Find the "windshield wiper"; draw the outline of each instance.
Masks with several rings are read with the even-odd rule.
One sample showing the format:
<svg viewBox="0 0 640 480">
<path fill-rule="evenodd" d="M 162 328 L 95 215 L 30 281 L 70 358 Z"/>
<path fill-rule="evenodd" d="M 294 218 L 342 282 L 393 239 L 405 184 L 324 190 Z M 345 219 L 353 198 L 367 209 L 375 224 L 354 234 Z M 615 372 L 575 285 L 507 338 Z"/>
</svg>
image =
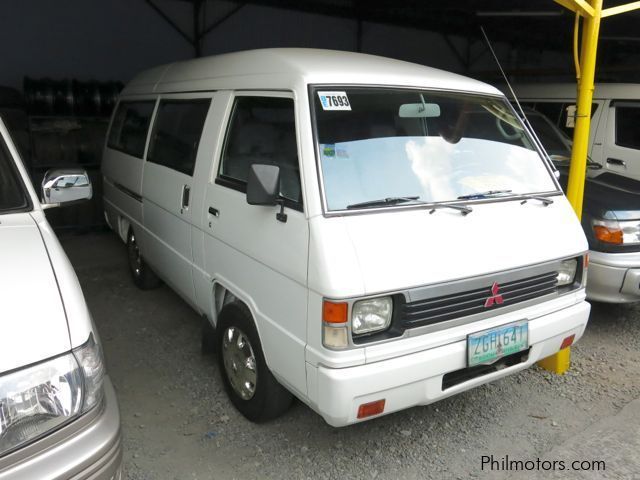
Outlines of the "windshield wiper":
<svg viewBox="0 0 640 480">
<path fill-rule="evenodd" d="M 429 214 L 433 214 L 437 209 L 442 208 L 450 208 L 461 212 L 463 216 L 465 216 L 473 211 L 472 207 L 466 206 L 446 204 L 437 204 L 431 206 L 431 211 L 430 209 Z"/>
<path fill-rule="evenodd" d="M 529 200 L 537 200 L 543 203 L 544 207 L 554 203 L 554 200 L 551 199 L 547 197 L 536 195 L 528 195 L 524 194 L 526 195 L 519 195 L 521 196 L 519 197 L 524 199 L 520 202 L 522 206 L 524 204 Z"/>
<path fill-rule="evenodd" d="M 420 196 L 408 196 L 404 197 L 389 197 L 382 199 L 374 200 L 347 205 L 347 209 L 364 208 L 389 205 L 394 205 L 408 202 L 418 200 Z"/>
<path fill-rule="evenodd" d="M 490 190 L 483 192 L 479 192 L 472 194 L 458 196 L 457 199 L 461 200 L 465 200 L 480 199 L 487 198 L 495 195 L 511 193 L 513 190 Z"/>
</svg>

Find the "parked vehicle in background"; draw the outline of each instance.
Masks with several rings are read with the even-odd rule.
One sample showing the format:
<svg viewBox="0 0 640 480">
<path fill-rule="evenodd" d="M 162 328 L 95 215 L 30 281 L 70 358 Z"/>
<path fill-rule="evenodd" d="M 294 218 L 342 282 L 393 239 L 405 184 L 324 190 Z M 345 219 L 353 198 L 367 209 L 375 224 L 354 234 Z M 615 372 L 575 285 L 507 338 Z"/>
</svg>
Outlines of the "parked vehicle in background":
<svg viewBox="0 0 640 480">
<path fill-rule="evenodd" d="M 214 327 L 221 372 L 232 403 L 251 421 L 265 421 L 284 412 L 294 394 L 334 426 L 342 426 L 417 405 L 424 405 L 523 369 L 571 344 L 584 333 L 590 308 L 585 299 L 587 241 L 553 174 L 550 163 L 529 135 L 503 95 L 489 85 L 446 72 L 374 56 L 322 50 L 272 49 L 236 53 L 161 66 L 141 73 L 125 87 L 113 116 L 103 158 L 105 216 L 108 223 L 127 245 L 133 279 L 140 288 L 154 288 L 162 278 Z"/>
<path fill-rule="evenodd" d="M 590 266 L 587 287 L 587 297 L 592 300 L 619 303 L 640 301 L 640 183 L 630 179 L 619 179 L 613 182 L 608 181 L 615 176 L 611 174 L 586 178 L 583 203 L 582 226 L 589 243 Z M 528 108 L 524 110 L 529 121 L 560 174 L 561 187 L 566 191 L 571 155 L 571 140 L 545 116 L 538 112 Z M 597 172 L 603 166 L 588 159 L 587 169 Z"/>
<path fill-rule="evenodd" d="M 120 417 L 113 387 L 105 371 L 100 342 L 74 271 L 45 217 L 42 209 L 90 198 L 92 193 L 86 172 L 81 170 L 56 170 L 48 172 L 43 183 L 43 202 L 39 201 L 4 123 L 0 118 L 0 300 L 2 310 L 2 347 L 0 351 L 0 479 L 121 479 L 121 462 Z"/>
<path fill-rule="evenodd" d="M 640 84 L 598 84 L 595 88 L 593 99 L 589 149 L 589 155 L 593 162 L 600 164 L 603 168 L 599 170 L 590 170 L 588 175 L 604 177 L 604 182 L 624 185 L 624 181 L 612 174 L 640 181 L 640 102 Z M 530 107 L 546 116 L 572 138 L 575 123 L 576 101 L 577 96 L 575 82 L 565 84 L 535 84 L 514 86 L 516 95 L 523 106 Z"/>
</svg>

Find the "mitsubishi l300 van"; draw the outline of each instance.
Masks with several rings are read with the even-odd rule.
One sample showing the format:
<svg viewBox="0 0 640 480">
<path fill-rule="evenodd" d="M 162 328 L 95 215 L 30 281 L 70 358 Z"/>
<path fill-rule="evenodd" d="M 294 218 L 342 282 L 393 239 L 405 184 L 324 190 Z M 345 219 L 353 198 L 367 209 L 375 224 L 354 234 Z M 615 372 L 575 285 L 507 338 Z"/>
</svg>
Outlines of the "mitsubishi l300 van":
<svg viewBox="0 0 640 480">
<path fill-rule="evenodd" d="M 42 204 L 32 186 L 4 124 L 0 118 L 0 306 L 1 310 L 0 361 L 0 480 L 71 479 L 119 480 L 122 476 L 121 465 L 122 454 L 119 411 L 113 387 L 105 369 L 100 342 L 74 271 L 45 217 L 43 209 L 90 198 L 92 191 L 86 171 L 72 169 L 50 171 L 44 176 Z"/>
<path fill-rule="evenodd" d="M 353 53 L 300 49 L 269 49 L 235 53 L 165 65 L 141 73 L 125 87 L 114 112 L 103 156 L 105 220 L 126 244 L 134 282 L 142 288 L 153 288 L 164 280 L 212 326 L 203 343 L 216 349 L 225 386 L 233 404 L 251 421 L 265 421 L 286 411 L 294 394 L 334 426 L 343 426 L 418 405 L 424 405 L 522 370 L 578 340 L 586 327 L 590 306 L 585 300 L 587 242 L 578 221 L 554 177 L 552 165 L 498 89 L 458 75 L 395 60 Z"/>
</svg>

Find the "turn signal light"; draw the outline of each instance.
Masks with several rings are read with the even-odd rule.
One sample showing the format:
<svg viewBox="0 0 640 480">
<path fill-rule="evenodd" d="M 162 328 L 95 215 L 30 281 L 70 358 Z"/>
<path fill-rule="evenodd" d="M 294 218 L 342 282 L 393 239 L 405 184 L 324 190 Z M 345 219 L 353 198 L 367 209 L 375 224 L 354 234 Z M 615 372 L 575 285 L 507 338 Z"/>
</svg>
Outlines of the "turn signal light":
<svg viewBox="0 0 640 480">
<path fill-rule="evenodd" d="M 346 323 L 348 319 L 347 316 L 348 308 L 348 304 L 345 302 L 336 303 L 324 300 L 323 305 L 323 312 L 322 310 L 323 321 L 326 323 Z"/>
<path fill-rule="evenodd" d="M 575 338 L 575 334 L 565 338 L 562 343 L 560 349 L 562 350 L 569 347 L 573 344 Z"/>
<path fill-rule="evenodd" d="M 606 243 L 615 244 L 623 244 L 623 234 L 622 230 L 616 229 L 611 229 L 605 226 L 596 225 L 592 228 L 594 228 L 595 237 L 599 240 Z"/>
<path fill-rule="evenodd" d="M 384 411 L 385 403 L 386 399 L 382 399 L 377 401 L 361 404 L 358 409 L 357 418 L 361 419 L 380 414 Z"/>
</svg>

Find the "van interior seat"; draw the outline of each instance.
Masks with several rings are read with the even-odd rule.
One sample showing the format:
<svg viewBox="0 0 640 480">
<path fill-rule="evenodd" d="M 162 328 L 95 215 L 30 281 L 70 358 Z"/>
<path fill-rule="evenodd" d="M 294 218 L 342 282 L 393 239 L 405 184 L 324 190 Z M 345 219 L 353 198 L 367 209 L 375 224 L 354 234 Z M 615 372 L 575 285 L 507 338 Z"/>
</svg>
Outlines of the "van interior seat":
<svg viewBox="0 0 640 480">
<path fill-rule="evenodd" d="M 278 134 L 277 130 L 273 125 L 255 122 L 246 124 L 239 128 L 235 129 L 234 134 L 229 143 L 226 154 L 225 165 L 225 174 L 238 180 L 247 181 L 250 165 L 255 163 L 264 164 L 274 164 L 274 159 L 277 149 L 277 142 Z"/>
</svg>

